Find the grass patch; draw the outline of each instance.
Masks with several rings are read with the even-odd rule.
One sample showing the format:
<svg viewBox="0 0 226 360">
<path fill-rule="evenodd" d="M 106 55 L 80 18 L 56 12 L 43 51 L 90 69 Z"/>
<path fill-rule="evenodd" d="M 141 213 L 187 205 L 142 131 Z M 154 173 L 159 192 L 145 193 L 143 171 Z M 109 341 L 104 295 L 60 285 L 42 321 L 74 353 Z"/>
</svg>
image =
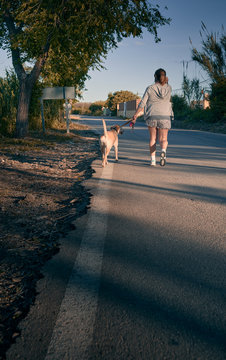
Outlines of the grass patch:
<svg viewBox="0 0 226 360">
<path fill-rule="evenodd" d="M 44 141 L 31 136 L 29 136 L 23 139 L 11 138 L 5 137 L 1 138 L 0 150 L 1 149 L 12 148 L 12 147 L 16 150 L 24 151 L 31 150 L 38 150 L 36 149 L 41 148 L 44 146 L 49 147 L 47 148 L 54 146 L 48 141 Z"/>
<path fill-rule="evenodd" d="M 70 123 L 70 132 L 71 133 L 67 134 L 66 129 L 66 124 L 58 122 L 53 129 L 46 130 L 46 132 L 44 133 L 38 130 L 34 130 L 29 132 L 28 136 L 22 139 L 15 138 L 11 137 L 6 137 L 2 136 L 0 142 L 0 150 L 8 150 L 11 152 L 16 151 L 20 151 L 22 152 L 30 150 L 39 151 L 44 147 L 50 149 L 54 147 L 58 143 L 76 142 L 84 139 L 83 134 L 90 128 L 85 125 Z"/>
<path fill-rule="evenodd" d="M 195 120 L 185 119 L 183 120 L 176 120 L 172 121 L 172 128 L 190 129 L 193 130 L 207 131 L 217 133 L 226 134 L 226 123 L 221 121 L 217 122 L 206 121 L 204 120 Z"/>
<path fill-rule="evenodd" d="M 73 120 L 70 124 L 69 129 L 71 130 L 80 131 L 87 130 L 90 128 L 86 125 L 84 125 L 77 123 L 76 124 Z M 65 130 L 66 132 L 66 118 L 64 122 L 56 120 L 52 125 L 51 128 L 55 130 Z"/>
</svg>

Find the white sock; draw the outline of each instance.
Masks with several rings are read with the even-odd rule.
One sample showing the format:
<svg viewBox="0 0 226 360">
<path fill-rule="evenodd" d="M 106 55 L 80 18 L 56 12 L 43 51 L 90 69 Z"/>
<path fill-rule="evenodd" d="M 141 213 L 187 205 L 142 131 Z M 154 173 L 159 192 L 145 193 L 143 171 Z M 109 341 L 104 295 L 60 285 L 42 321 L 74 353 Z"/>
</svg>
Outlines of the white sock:
<svg viewBox="0 0 226 360">
<path fill-rule="evenodd" d="M 166 154 L 166 149 L 162 149 L 161 151 L 163 152 L 163 150 Z"/>
<path fill-rule="evenodd" d="M 151 155 L 151 162 L 154 163 L 156 162 L 156 158 L 155 155 Z"/>
</svg>

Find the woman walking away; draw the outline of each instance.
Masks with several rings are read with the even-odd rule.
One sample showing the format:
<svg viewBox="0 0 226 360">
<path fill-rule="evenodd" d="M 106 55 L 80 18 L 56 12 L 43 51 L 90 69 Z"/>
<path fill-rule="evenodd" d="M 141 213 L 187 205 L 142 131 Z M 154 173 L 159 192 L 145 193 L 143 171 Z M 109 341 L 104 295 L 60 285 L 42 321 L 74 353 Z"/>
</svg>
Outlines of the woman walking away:
<svg viewBox="0 0 226 360">
<path fill-rule="evenodd" d="M 148 127 L 150 135 L 150 144 L 151 166 L 156 166 L 156 150 L 157 136 L 161 147 L 160 160 L 160 165 L 163 166 L 166 164 L 166 152 L 168 144 L 168 131 L 171 127 L 171 121 L 173 117 L 172 105 L 171 100 L 171 87 L 168 83 L 168 79 L 166 76 L 166 71 L 160 68 L 156 71 L 154 75 L 155 79 L 155 83 L 147 87 L 145 91 L 142 99 L 133 117 L 132 122 L 135 124 L 137 118 L 139 113 L 144 112 L 144 119 Z"/>
</svg>

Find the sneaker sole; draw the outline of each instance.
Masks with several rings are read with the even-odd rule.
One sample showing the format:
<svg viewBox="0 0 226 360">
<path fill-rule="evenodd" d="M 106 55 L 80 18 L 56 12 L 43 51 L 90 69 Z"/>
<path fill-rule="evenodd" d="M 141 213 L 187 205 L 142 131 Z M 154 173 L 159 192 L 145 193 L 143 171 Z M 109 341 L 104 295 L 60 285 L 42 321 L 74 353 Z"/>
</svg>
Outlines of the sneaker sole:
<svg viewBox="0 0 226 360">
<path fill-rule="evenodd" d="M 165 166 L 166 162 L 166 156 L 165 152 L 161 152 L 160 157 L 160 166 Z"/>
<path fill-rule="evenodd" d="M 166 162 L 166 159 L 162 158 L 161 160 L 160 158 L 160 166 L 165 166 Z"/>
</svg>

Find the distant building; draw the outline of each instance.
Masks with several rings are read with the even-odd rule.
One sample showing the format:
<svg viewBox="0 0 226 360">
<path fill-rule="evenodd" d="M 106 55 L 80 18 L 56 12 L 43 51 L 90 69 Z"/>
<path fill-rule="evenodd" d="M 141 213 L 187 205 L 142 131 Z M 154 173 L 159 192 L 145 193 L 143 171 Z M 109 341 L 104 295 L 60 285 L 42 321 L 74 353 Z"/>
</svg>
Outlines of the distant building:
<svg viewBox="0 0 226 360">
<path fill-rule="evenodd" d="M 202 92 L 203 96 L 203 100 L 198 101 L 200 102 L 194 101 L 196 100 L 191 101 L 191 108 L 199 107 L 203 109 L 205 109 L 210 108 L 209 93 L 205 92 L 206 93 Z"/>
<path fill-rule="evenodd" d="M 136 100 L 131 100 L 126 102 L 118 103 L 117 106 L 117 116 L 119 117 L 121 116 L 127 118 L 131 118 L 134 114 L 136 111 L 141 100 L 142 99 L 134 99 Z"/>
<path fill-rule="evenodd" d="M 203 109 L 205 109 L 210 108 L 209 93 L 207 93 L 207 92 L 203 94 Z"/>
</svg>

